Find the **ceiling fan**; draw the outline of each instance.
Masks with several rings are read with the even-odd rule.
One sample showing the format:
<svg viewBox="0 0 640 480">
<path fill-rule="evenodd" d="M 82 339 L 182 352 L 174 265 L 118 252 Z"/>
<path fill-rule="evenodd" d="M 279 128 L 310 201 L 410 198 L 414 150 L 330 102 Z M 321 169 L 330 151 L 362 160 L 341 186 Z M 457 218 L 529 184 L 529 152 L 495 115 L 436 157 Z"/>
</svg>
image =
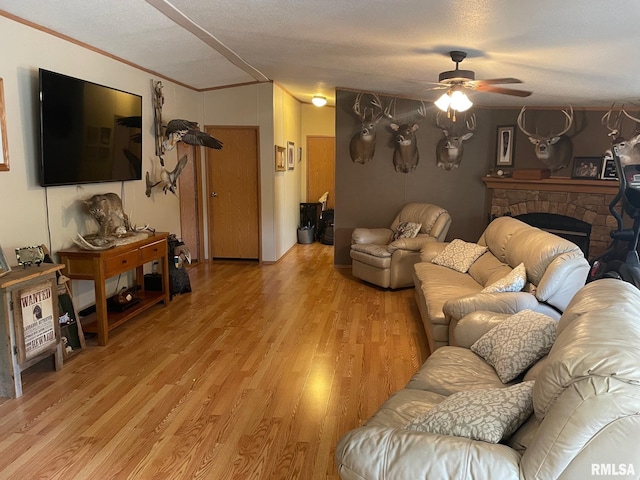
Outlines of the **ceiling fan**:
<svg viewBox="0 0 640 480">
<path fill-rule="evenodd" d="M 507 84 L 522 83 L 521 80 L 513 78 L 501 78 L 481 80 L 475 80 L 475 71 L 459 69 L 459 64 L 467 57 L 467 53 L 463 51 L 450 51 L 449 53 L 452 61 L 456 64 L 455 70 L 446 71 L 439 74 L 439 87 L 435 87 L 435 89 L 458 87 L 484 92 L 496 93 L 521 97 L 528 97 L 532 92 L 528 91 L 512 89 L 496 86 L 500 84 Z"/>
</svg>

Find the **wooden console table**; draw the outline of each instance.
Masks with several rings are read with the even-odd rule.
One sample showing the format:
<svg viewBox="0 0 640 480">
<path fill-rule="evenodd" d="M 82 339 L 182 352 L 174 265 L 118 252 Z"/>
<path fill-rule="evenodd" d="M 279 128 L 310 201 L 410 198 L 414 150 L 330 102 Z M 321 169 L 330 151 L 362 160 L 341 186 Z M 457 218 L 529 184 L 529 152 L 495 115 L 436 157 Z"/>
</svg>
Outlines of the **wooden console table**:
<svg viewBox="0 0 640 480">
<path fill-rule="evenodd" d="M 169 233 L 163 232 L 157 232 L 147 238 L 136 242 L 104 250 L 85 250 L 75 247 L 63 250 L 57 252 L 61 263 L 65 265 L 64 274 L 73 279 L 94 281 L 96 309 L 95 316 L 95 322 L 91 323 L 91 317 L 83 327 L 84 331 L 97 333 L 99 345 L 105 346 L 108 341 L 108 332 L 161 301 L 167 306 L 170 300 L 167 238 Z M 136 282 L 141 287 L 137 293 L 140 302 L 121 312 L 108 312 L 105 281 L 109 278 L 134 269 L 136 270 Z M 162 269 L 162 291 L 145 291 L 143 265 L 159 259 Z"/>
</svg>

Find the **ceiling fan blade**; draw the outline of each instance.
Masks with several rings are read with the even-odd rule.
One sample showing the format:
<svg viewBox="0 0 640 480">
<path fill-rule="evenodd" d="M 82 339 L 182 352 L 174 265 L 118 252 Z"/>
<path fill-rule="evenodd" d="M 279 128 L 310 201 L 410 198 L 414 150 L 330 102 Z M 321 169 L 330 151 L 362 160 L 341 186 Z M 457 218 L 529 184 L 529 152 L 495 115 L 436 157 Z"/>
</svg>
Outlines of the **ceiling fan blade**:
<svg viewBox="0 0 640 480">
<path fill-rule="evenodd" d="M 507 77 L 509 78 L 497 78 L 491 79 L 477 80 L 473 83 L 482 84 L 503 84 L 524 83 L 520 80 L 515 78 L 511 78 Z"/>
<path fill-rule="evenodd" d="M 515 96 L 522 97 L 526 97 L 530 96 L 533 92 L 520 90 L 510 89 L 488 85 L 483 85 L 481 84 L 474 87 L 474 90 L 483 92 L 487 92 L 496 93 Z"/>
</svg>

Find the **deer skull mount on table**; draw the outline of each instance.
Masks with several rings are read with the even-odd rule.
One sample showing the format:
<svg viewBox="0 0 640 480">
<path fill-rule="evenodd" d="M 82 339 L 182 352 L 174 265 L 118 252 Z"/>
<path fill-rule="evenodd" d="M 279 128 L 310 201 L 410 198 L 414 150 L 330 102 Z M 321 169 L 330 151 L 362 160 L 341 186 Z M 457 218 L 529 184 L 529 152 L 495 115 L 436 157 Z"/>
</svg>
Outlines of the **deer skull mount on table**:
<svg viewBox="0 0 640 480">
<path fill-rule="evenodd" d="M 573 144 L 571 138 L 564 134 L 572 127 L 574 114 L 573 109 L 570 105 L 568 110 L 561 110 L 565 117 L 565 128 L 561 131 L 557 133 L 550 133 L 545 136 L 538 134 L 537 127 L 534 134 L 529 132 L 525 129 L 525 113 L 526 107 L 523 106 L 517 118 L 517 123 L 519 128 L 529 139 L 535 146 L 535 154 L 538 159 L 553 172 L 557 171 L 568 166 L 573 156 Z"/>
<path fill-rule="evenodd" d="M 438 111 L 436 115 L 436 126 L 441 129 L 444 136 L 436 145 L 436 163 L 437 167 L 442 168 L 448 172 L 459 167 L 463 154 L 463 142 L 471 138 L 476 127 L 476 117 L 474 113 L 467 119 L 465 114 L 464 126 L 460 128 L 460 122 L 457 122 L 449 120 L 448 124 L 443 124 L 441 117 L 442 112 Z M 466 126 L 466 132 L 462 129 Z"/>
</svg>

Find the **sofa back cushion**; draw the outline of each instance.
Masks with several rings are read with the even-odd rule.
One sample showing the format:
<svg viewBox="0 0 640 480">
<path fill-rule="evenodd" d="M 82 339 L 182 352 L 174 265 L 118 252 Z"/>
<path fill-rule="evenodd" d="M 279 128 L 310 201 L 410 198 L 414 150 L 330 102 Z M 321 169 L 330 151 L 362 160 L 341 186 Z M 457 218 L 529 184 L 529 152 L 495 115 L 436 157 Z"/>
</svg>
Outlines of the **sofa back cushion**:
<svg viewBox="0 0 640 480">
<path fill-rule="evenodd" d="M 584 285 L 590 267 L 579 247 L 573 243 L 556 235 L 549 233 L 510 217 L 505 216 L 493 220 L 487 227 L 478 242 L 487 246 L 489 250 L 497 259 L 513 268 L 521 263 L 525 265 L 528 281 L 536 286 L 535 295 L 539 301 L 548 303 L 562 311 L 578 289 Z"/>
<path fill-rule="evenodd" d="M 392 230 L 396 231 L 400 223 L 405 222 L 421 223 L 420 233 L 430 234 L 442 241 L 445 239 L 440 236 L 446 235 L 450 222 L 450 217 L 447 211 L 443 208 L 436 205 L 424 203 L 411 203 L 404 206 L 393 221 L 390 227 Z"/>
<path fill-rule="evenodd" d="M 512 269 L 509 265 L 501 261 L 489 251 L 487 251 L 472 264 L 468 271 L 475 281 L 484 287 L 489 285 L 509 274 Z"/>
<path fill-rule="evenodd" d="M 591 377 L 610 378 L 640 387 L 640 291 L 628 283 L 613 279 L 601 279 L 585 286 L 575 295 L 558 323 L 558 335 L 541 372 L 536 379 L 534 390 L 534 408 L 537 417 L 541 419 L 545 417 L 558 397 L 569 387 L 576 382 Z"/>
</svg>

